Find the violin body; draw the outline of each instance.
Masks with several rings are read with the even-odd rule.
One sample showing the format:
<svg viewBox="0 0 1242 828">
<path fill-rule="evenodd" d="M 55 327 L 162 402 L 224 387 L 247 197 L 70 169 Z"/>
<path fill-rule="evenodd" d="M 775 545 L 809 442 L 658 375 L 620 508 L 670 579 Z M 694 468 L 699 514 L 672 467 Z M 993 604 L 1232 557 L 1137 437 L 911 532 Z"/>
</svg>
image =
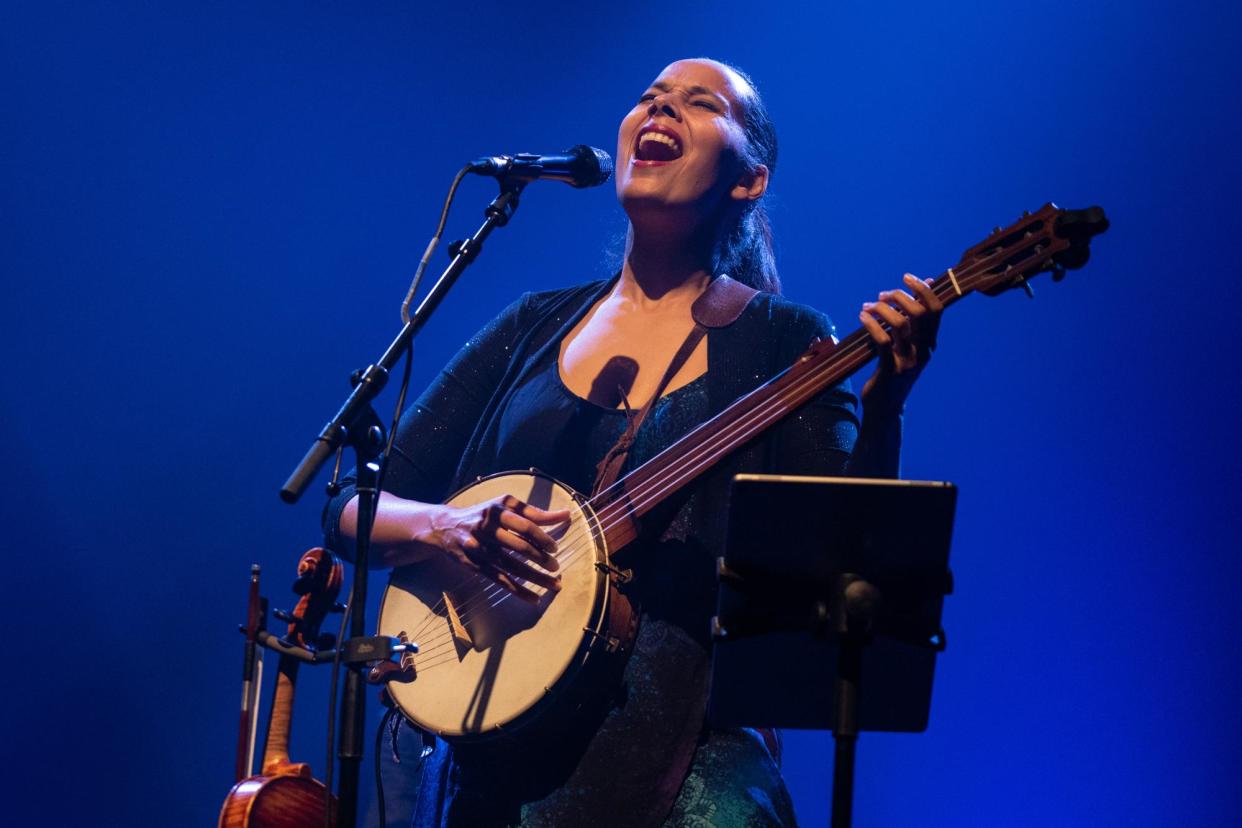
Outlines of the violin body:
<svg viewBox="0 0 1242 828">
<path fill-rule="evenodd" d="M 249 778 L 234 784 L 220 812 L 218 828 L 318 828 L 325 825 L 325 786 L 308 775 L 285 775 L 261 776 Z M 336 799 L 332 797 L 332 825 L 336 824 Z"/>
<path fill-rule="evenodd" d="M 313 778 L 309 764 L 291 762 L 288 752 L 298 660 L 282 654 L 279 664 L 261 774 L 242 779 L 233 785 L 220 812 L 217 828 L 319 828 L 325 824 L 336 825 L 337 799 L 329 796 L 326 786 Z M 306 552 L 299 562 L 294 591 L 301 596 L 291 616 L 286 641 L 310 649 L 317 647 L 320 626 L 326 613 L 333 609 L 343 578 L 343 567 L 328 551 L 317 547 Z M 332 823 L 326 823 L 327 809 L 331 809 Z"/>
</svg>

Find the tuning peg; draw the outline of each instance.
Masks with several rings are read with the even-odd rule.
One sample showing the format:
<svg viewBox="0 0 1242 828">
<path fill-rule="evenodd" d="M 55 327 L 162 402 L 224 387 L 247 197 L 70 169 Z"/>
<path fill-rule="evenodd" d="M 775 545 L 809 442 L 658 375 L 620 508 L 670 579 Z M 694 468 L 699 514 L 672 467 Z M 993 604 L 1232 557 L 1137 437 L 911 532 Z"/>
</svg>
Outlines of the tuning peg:
<svg viewBox="0 0 1242 828">
<path fill-rule="evenodd" d="M 999 226 L 995 226 L 992 231 L 992 235 L 997 235 L 1001 233 L 1003 229 Z"/>
<path fill-rule="evenodd" d="M 1029 298 L 1034 299 L 1034 294 L 1033 289 L 1030 284 L 1028 280 L 1022 279 L 1021 285 L 1025 292 Z"/>
<path fill-rule="evenodd" d="M 1028 210 L 1023 210 L 1022 213 L 1021 218 L 1027 218 L 1031 216 L 1031 212 Z"/>
<path fill-rule="evenodd" d="M 329 610 L 333 612 L 343 613 L 346 609 L 346 605 L 337 601 Z"/>
<path fill-rule="evenodd" d="M 277 609 L 273 610 L 273 615 L 279 620 L 289 623 L 294 623 L 295 619 L 288 611 Z"/>
</svg>

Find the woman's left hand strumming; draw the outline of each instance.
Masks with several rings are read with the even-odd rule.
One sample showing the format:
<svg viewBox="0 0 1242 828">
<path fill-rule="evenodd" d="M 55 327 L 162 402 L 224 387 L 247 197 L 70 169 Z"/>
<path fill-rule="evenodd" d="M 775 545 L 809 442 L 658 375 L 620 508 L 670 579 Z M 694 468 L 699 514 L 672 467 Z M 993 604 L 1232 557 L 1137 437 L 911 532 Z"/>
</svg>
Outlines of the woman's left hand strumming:
<svg viewBox="0 0 1242 828">
<path fill-rule="evenodd" d="M 864 384 L 861 395 L 864 411 L 881 411 L 885 413 L 900 414 L 914 382 L 930 359 L 934 349 L 943 305 L 930 286 L 930 280 L 925 282 L 910 274 L 905 274 L 904 283 L 911 293 L 901 289 L 881 292 L 877 302 L 864 303 L 859 319 L 876 344 L 879 360 L 877 370 Z M 886 331 L 882 322 L 889 326 Z"/>
</svg>

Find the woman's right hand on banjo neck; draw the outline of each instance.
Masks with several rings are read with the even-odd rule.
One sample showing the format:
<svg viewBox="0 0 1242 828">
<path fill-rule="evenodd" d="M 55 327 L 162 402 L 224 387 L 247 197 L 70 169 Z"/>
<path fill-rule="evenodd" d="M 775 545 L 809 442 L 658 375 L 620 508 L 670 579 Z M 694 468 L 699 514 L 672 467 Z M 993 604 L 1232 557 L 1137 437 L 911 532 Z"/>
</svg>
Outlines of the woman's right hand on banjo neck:
<svg viewBox="0 0 1242 828">
<path fill-rule="evenodd" d="M 467 569 L 484 575 L 523 600 L 535 603 L 540 595 L 516 580 L 520 579 L 553 590 L 560 589 L 560 575 L 544 573 L 530 562 L 554 573 L 559 566 L 555 557 L 556 542 L 542 527 L 563 523 L 571 518 L 569 510 L 547 511 L 508 495 L 470 506 L 457 507 L 406 500 L 383 491 L 372 533 L 373 567 L 397 567 L 424 561 L 436 554 L 444 554 Z M 342 534 L 351 539 L 356 537 L 357 507 L 355 498 L 349 501 L 342 513 L 340 527 Z"/>
</svg>

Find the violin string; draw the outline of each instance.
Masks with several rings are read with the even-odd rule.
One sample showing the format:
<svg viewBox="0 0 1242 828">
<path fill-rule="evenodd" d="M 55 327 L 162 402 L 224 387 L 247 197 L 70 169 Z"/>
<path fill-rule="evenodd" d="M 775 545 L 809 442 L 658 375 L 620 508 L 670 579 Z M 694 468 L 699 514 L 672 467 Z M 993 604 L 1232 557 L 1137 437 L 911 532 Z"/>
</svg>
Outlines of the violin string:
<svg viewBox="0 0 1242 828">
<path fill-rule="evenodd" d="M 841 347 L 834 350 L 832 362 L 813 370 L 789 387 L 784 400 L 763 401 L 752 411 L 739 413 L 736 420 L 728 425 L 716 441 L 695 447 L 673 475 L 651 480 L 632 491 L 629 503 L 621 499 L 609 500 L 596 515 L 596 524 L 604 533 L 620 524 L 644 506 L 658 502 L 720 459 L 720 455 L 731 453 L 735 447 L 722 448 L 721 443 L 732 443 L 736 434 L 746 434 L 739 442 L 748 440 L 771 423 L 804 404 L 803 396 L 822 379 L 823 375 L 848 364 L 846 374 L 852 373 L 872 357 L 871 338 L 857 335 L 864 330 L 860 328 L 844 340 Z M 951 302 L 974 289 L 972 282 L 976 275 L 995 266 L 999 254 L 994 254 L 954 272 L 957 286 L 947 272 L 934 280 L 931 286 L 937 298 Z M 466 578 L 455 590 L 473 581 L 482 581 L 485 587 L 455 606 L 460 622 L 463 626 L 474 618 L 480 602 L 500 597 L 487 607 L 492 610 L 513 596 L 506 588 L 477 573 Z M 589 533 L 584 540 L 572 546 L 558 559 L 560 571 L 565 571 L 587 551 L 594 551 L 596 543 Z M 454 639 L 451 630 L 429 639 L 428 646 L 420 646 L 419 656 L 435 652 Z M 587 501 L 587 505 L 623 490 L 628 475 Z M 443 618 L 437 614 L 444 602 L 442 597 L 417 629 L 424 630 Z"/>
</svg>

